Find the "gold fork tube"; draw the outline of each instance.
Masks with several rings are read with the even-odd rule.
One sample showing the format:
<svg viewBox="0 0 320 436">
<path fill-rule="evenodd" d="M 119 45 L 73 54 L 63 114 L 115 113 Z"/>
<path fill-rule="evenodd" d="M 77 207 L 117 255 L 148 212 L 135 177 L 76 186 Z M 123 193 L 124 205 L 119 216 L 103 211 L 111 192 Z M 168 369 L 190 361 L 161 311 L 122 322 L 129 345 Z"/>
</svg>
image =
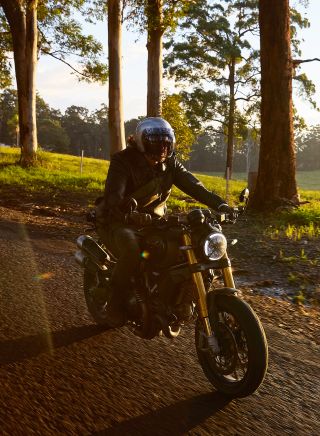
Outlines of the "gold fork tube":
<svg viewBox="0 0 320 436">
<path fill-rule="evenodd" d="M 234 282 L 232 270 L 231 266 L 228 267 L 224 268 L 223 267 L 222 272 L 224 281 L 224 285 L 229 288 L 235 288 L 235 284 Z M 226 254 L 222 257 L 225 259 L 228 259 L 227 253 L 225 253 Z"/>
<path fill-rule="evenodd" d="M 197 292 L 198 306 L 199 314 L 203 321 L 205 332 L 207 336 L 212 336 L 212 331 L 209 320 L 208 315 L 207 302 L 206 295 L 206 291 L 203 279 L 201 272 L 193 272 L 192 275 L 193 280 L 196 286 Z M 183 233 L 183 241 L 185 246 L 190 247 L 190 249 L 187 249 L 186 252 L 189 264 L 192 265 L 198 263 L 194 252 L 191 246 L 191 239 L 188 233 Z"/>
</svg>

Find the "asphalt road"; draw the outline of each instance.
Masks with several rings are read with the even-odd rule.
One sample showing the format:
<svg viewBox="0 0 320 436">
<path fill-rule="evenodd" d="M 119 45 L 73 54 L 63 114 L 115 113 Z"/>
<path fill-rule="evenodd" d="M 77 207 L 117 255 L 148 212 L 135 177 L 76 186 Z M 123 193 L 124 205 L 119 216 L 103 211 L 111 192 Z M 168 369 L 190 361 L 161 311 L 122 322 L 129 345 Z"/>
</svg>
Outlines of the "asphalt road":
<svg viewBox="0 0 320 436">
<path fill-rule="evenodd" d="M 215 391 L 204 376 L 196 358 L 192 326 L 187 327 L 175 341 L 160 337 L 151 341 L 138 339 L 127 328 L 111 331 L 101 331 L 94 324 L 87 312 L 83 296 L 81 271 L 73 259 L 74 243 L 74 232 L 69 236 L 67 224 L 52 224 L 50 218 L 42 217 L 38 224 L 21 214 L 8 213 L 1 207 L 0 227 L 0 435 L 185 435 L 320 435 L 320 350 L 316 343 L 290 331 L 274 327 L 272 318 L 265 325 L 270 347 L 270 363 L 267 377 L 258 392 L 248 398 L 231 401 L 226 400 Z"/>
</svg>

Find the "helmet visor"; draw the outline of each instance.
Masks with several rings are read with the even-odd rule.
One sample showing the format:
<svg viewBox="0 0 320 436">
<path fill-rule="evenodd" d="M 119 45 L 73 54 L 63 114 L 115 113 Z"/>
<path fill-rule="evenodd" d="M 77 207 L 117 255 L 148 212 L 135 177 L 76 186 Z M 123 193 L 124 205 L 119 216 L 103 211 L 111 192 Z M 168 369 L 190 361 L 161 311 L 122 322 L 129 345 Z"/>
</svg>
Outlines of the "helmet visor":
<svg viewBox="0 0 320 436">
<path fill-rule="evenodd" d="M 174 136 L 169 129 L 156 129 L 147 129 L 143 132 L 142 137 L 142 143 L 146 154 L 159 157 L 160 157 L 167 153 L 167 157 L 171 155 L 173 150 Z"/>
</svg>

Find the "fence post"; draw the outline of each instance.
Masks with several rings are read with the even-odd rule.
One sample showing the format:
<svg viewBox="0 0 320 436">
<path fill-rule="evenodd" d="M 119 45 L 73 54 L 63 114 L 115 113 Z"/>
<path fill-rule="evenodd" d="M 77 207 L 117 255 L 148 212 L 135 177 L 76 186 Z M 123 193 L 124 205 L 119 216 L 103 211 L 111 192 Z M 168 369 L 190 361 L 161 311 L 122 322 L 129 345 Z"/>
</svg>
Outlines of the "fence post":
<svg viewBox="0 0 320 436">
<path fill-rule="evenodd" d="M 230 169 L 228 166 L 226 169 L 226 202 L 229 203 L 229 187 L 230 173 Z"/>
<path fill-rule="evenodd" d="M 80 167 L 80 173 L 82 176 L 83 170 L 83 164 L 84 150 L 81 150 L 81 154 Z"/>
</svg>

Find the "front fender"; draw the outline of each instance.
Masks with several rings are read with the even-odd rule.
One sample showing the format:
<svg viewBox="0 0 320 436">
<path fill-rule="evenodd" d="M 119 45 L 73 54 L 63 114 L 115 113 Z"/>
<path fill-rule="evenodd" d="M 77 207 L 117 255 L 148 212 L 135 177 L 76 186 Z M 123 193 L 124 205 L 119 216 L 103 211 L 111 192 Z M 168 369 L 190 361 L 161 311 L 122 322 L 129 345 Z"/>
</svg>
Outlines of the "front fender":
<svg viewBox="0 0 320 436">
<path fill-rule="evenodd" d="M 220 295 L 231 296 L 238 296 L 240 293 L 240 291 L 235 288 L 232 288 L 224 287 L 222 288 L 215 288 L 209 291 L 207 295 L 207 300 L 208 300 L 215 297 L 214 296 Z M 210 295 L 210 299 L 209 297 Z"/>
</svg>

